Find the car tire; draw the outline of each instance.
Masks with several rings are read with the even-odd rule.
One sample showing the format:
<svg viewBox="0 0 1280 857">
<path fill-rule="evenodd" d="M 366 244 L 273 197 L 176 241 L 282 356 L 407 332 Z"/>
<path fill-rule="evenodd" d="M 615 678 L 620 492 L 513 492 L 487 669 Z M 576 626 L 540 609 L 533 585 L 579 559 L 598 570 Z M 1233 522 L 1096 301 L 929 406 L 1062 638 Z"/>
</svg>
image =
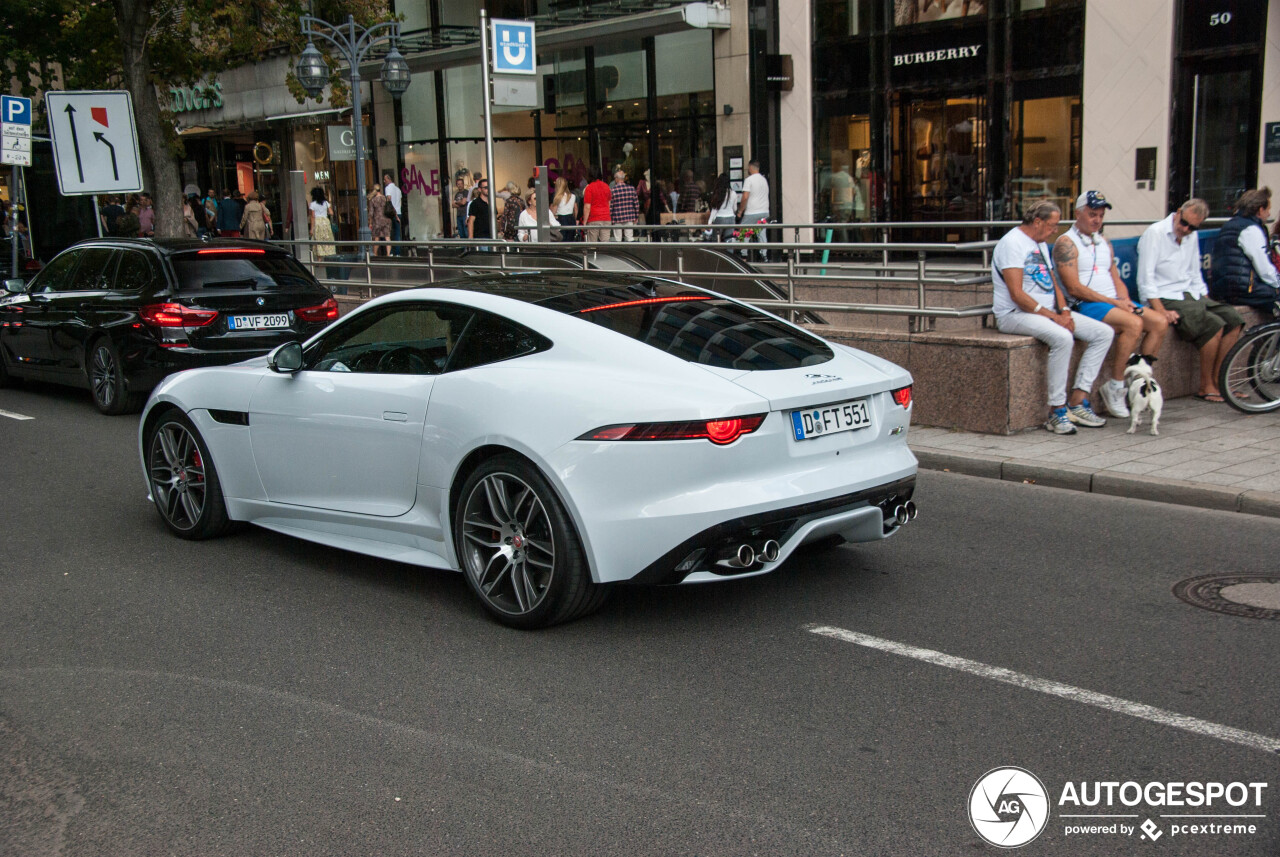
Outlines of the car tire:
<svg viewBox="0 0 1280 857">
<path fill-rule="evenodd" d="M 487 611 L 501 623 L 519 629 L 543 628 L 576 619 L 601 607 L 611 587 L 593 582 L 585 555 L 572 522 L 551 485 L 531 463 L 516 455 L 500 455 L 484 461 L 464 482 L 454 514 L 454 539 L 463 575 Z"/>
<path fill-rule="evenodd" d="M 3 354 L 0 354 L 0 388 L 6 388 L 14 385 L 19 379 L 10 373 L 4 362 Z"/>
<path fill-rule="evenodd" d="M 147 430 L 144 448 L 147 456 L 147 475 L 153 501 L 167 528 L 174 534 L 184 539 L 199 540 L 216 537 L 229 530 L 230 524 L 217 472 L 206 445 L 195 426 L 178 410 L 169 410 Z"/>
<path fill-rule="evenodd" d="M 113 416 L 137 412 L 144 401 L 141 395 L 129 392 L 118 352 L 109 338 L 101 337 L 92 343 L 86 354 L 86 373 L 92 400 L 101 413 Z"/>
</svg>

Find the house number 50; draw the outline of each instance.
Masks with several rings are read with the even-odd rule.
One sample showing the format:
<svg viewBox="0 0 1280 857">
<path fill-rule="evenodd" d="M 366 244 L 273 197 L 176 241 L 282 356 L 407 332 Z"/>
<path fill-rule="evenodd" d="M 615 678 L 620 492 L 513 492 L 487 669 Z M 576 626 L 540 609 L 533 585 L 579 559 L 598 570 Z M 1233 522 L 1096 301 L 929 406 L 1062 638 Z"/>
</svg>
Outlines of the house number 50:
<svg viewBox="0 0 1280 857">
<path fill-rule="evenodd" d="M 1214 13 L 1209 16 L 1209 25 L 1212 26 L 1224 25 L 1229 23 L 1232 19 L 1232 13 L 1228 11 L 1229 12 Z"/>
</svg>

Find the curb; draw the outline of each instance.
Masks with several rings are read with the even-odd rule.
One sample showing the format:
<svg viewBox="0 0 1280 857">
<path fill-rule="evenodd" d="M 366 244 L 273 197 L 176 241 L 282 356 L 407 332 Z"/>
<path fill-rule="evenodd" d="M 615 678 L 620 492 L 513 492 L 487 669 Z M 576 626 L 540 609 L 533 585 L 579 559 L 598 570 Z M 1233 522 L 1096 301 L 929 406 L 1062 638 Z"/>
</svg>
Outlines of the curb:
<svg viewBox="0 0 1280 857">
<path fill-rule="evenodd" d="M 1186 481 L 1112 472 L 1076 466 L 1051 466 L 1040 462 L 992 456 L 966 455 L 925 448 L 911 448 L 921 468 L 1003 480 L 1029 483 L 1051 487 L 1195 507 L 1280 518 L 1280 494 L 1255 490 L 1243 490 Z"/>
</svg>

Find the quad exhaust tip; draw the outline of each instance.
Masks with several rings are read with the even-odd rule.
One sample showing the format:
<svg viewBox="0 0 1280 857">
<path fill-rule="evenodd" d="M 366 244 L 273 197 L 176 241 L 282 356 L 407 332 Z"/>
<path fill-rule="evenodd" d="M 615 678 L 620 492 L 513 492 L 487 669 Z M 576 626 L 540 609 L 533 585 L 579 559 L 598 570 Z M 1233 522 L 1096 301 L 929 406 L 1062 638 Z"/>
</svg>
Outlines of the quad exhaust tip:
<svg viewBox="0 0 1280 857">
<path fill-rule="evenodd" d="M 730 566 L 738 568 L 748 568 L 755 564 L 756 556 L 755 550 L 748 544 L 744 543 L 738 547 L 734 556 L 729 562 Z"/>
<path fill-rule="evenodd" d="M 777 561 L 780 554 L 780 545 L 776 540 L 770 539 L 763 544 L 760 555 L 765 561 L 771 563 Z"/>
</svg>

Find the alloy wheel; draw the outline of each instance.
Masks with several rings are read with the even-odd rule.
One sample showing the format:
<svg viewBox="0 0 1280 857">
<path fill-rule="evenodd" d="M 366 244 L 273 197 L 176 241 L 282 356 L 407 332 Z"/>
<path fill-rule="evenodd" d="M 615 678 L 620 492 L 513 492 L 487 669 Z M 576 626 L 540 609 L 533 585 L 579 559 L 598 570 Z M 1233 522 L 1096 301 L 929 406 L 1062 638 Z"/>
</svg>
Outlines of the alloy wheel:
<svg viewBox="0 0 1280 857">
<path fill-rule="evenodd" d="M 462 526 L 464 568 L 479 592 L 495 609 L 510 615 L 526 614 L 541 606 L 551 586 L 556 561 L 556 543 L 553 526 L 543 501 L 531 486 L 512 474 L 499 472 L 488 475 L 474 486 L 463 507 Z"/>
<path fill-rule="evenodd" d="M 118 372 L 115 357 L 110 348 L 100 343 L 94 350 L 91 360 L 90 375 L 93 396 L 102 410 L 109 410 L 115 405 L 118 393 Z"/>
<path fill-rule="evenodd" d="M 160 426 L 153 437 L 149 457 L 149 471 L 153 494 L 160 510 L 170 525 L 179 530 L 190 530 L 199 523 L 206 502 L 208 485 L 203 457 L 195 438 L 185 426 L 174 420 Z"/>
</svg>

